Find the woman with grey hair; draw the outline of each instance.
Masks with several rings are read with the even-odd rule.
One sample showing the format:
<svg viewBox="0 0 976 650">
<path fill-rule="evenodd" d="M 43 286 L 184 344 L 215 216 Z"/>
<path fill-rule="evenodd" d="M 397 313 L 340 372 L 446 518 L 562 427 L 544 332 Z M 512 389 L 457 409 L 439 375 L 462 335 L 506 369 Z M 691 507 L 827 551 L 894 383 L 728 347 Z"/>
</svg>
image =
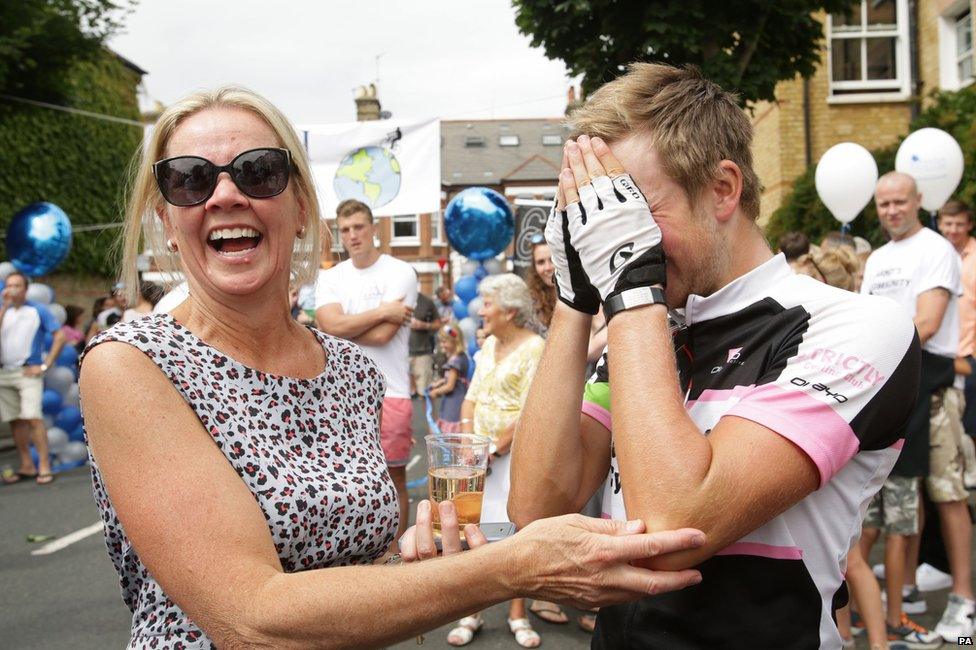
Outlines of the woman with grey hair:
<svg viewBox="0 0 976 650">
<path fill-rule="evenodd" d="M 482 348 L 473 378 L 461 409 L 461 430 L 491 437 L 491 472 L 486 481 L 482 509 L 481 522 L 508 522 L 507 505 L 509 486 L 510 454 L 515 427 L 544 348 L 544 340 L 529 328 L 534 319 L 534 306 L 527 284 L 513 273 L 486 277 L 478 288 L 484 304 L 477 314 L 482 318 L 488 336 Z M 524 599 L 513 599 L 510 604 L 508 623 L 517 643 L 522 647 L 535 648 L 541 643 L 540 637 L 532 628 L 526 616 Z M 448 636 L 448 642 L 455 646 L 467 644 L 484 623 L 479 614 L 462 618 Z"/>
<path fill-rule="evenodd" d="M 628 565 L 629 560 L 697 545 L 695 530 L 642 536 L 642 524 L 561 517 L 534 522 L 511 538 L 489 545 L 474 525 L 465 528 L 466 539 L 476 549 L 461 555 L 456 512 L 451 502 L 417 504 L 417 524 L 400 538 L 401 560 L 418 560 L 436 556 L 431 509 L 438 506 L 445 557 L 436 562 L 374 567 L 390 549 L 399 521 L 396 492 L 386 467 L 379 439 L 379 410 L 386 383 L 376 365 L 355 345 L 294 322 L 289 311 L 289 282 L 311 282 L 318 267 L 320 211 L 304 146 L 282 113 L 265 99 L 245 89 L 228 87 L 194 94 L 169 106 L 160 116 L 136 166 L 124 235 L 126 288 L 137 287 L 135 259 L 145 241 L 165 270 L 179 269 L 188 280 L 189 296 L 169 313 L 153 314 L 106 329 L 89 343 L 81 368 L 80 385 L 95 497 L 105 529 L 106 544 L 132 615 L 129 648 L 295 647 L 314 648 L 383 646 L 438 626 L 467 612 L 523 593 L 579 603 L 621 602 L 657 591 L 691 585 L 698 572 L 653 572 Z"/>
</svg>

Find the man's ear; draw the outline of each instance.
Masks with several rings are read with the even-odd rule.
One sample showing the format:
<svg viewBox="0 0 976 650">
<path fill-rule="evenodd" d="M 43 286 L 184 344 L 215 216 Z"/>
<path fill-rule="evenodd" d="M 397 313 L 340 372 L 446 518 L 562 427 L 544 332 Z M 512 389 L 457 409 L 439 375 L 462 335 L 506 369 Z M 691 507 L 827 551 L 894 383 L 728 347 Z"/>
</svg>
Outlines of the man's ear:
<svg viewBox="0 0 976 650">
<path fill-rule="evenodd" d="M 728 221 L 739 207 L 743 184 L 742 172 L 736 163 L 729 160 L 722 160 L 718 165 L 716 176 L 709 187 L 710 198 L 713 203 L 716 218 L 720 221 Z"/>
</svg>

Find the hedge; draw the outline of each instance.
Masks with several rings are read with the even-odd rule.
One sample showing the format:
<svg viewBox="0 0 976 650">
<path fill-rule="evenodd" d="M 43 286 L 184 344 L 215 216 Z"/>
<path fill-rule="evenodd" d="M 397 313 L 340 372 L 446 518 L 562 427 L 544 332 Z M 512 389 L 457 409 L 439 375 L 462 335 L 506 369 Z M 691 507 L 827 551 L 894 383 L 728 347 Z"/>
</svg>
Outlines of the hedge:
<svg viewBox="0 0 976 650">
<path fill-rule="evenodd" d="M 121 220 L 122 190 L 126 170 L 133 154 L 142 141 L 143 129 L 138 126 L 101 120 L 46 108 L 36 107 L 0 99 L 0 211 L 0 231 L 4 231 L 18 210 L 35 201 L 50 201 L 65 210 L 74 225 L 117 222 Z M 98 61 L 75 64 L 68 75 L 69 94 L 64 103 L 79 109 L 136 120 L 140 117 L 135 91 L 140 76 L 107 51 Z M 117 273 L 114 244 L 120 229 L 112 228 L 108 230 L 74 233 L 71 251 L 57 272 L 111 277 Z M 5 247 L 0 243 L 0 259 L 7 259 Z"/>
<path fill-rule="evenodd" d="M 909 133 L 924 127 L 935 127 L 946 131 L 956 138 L 963 150 L 965 163 L 963 178 L 953 196 L 976 206 L 976 84 L 956 92 L 937 92 L 932 94 L 926 107 L 909 126 Z M 765 228 L 766 237 L 775 248 L 781 235 L 790 231 L 803 231 L 816 243 L 826 232 L 839 229 L 840 225 L 821 202 L 815 189 L 814 178 L 816 165 L 811 165 L 794 182 L 790 193 L 779 208 L 774 212 Z M 879 225 L 873 200 L 859 216 L 851 222 L 851 234 L 865 237 L 875 246 L 885 243 L 887 239 Z M 893 170 L 897 148 L 908 134 L 905 133 L 894 146 L 872 151 L 881 174 Z"/>
</svg>

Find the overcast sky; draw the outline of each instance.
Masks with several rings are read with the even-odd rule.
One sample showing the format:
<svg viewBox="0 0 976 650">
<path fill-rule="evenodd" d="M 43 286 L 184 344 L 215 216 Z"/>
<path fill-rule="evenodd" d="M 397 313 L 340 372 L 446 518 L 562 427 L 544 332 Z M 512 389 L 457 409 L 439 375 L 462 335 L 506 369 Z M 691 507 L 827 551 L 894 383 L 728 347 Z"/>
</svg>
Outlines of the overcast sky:
<svg viewBox="0 0 976 650">
<path fill-rule="evenodd" d="M 520 35 L 514 23 L 514 12 L 508 0 L 317 1 L 309 0 L 142 0 L 126 21 L 126 30 L 108 44 L 116 51 L 149 72 L 143 81 L 149 97 L 168 103 L 195 89 L 233 82 L 247 85 L 275 102 L 295 123 L 354 121 L 353 90 L 377 79 L 382 107 L 399 117 L 487 118 L 550 117 L 563 115 L 569 83 L 563 62 L 548 60 L 540 49 L 530 49 L 528 38 Z"/>
</svg>

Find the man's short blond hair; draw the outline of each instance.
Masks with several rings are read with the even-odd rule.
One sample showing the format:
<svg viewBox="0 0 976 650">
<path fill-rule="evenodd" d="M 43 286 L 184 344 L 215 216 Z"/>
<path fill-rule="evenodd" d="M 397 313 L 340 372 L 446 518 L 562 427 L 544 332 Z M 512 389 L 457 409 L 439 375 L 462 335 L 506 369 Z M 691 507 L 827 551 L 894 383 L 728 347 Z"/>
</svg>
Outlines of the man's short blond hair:
<svg viewBox="0 0 976 650">
<path fill-rule="evenodd" d="M 738 105 L 736 96 L 703 77 L 697 69 L 691 66 L 679 68 L 663 64 L 633 63 L 626 74 L 604 85 L 568 118 L 575 133 L 600 137 L 611 144 L 634 133 L 648 133 L 668 175 L 685 189 L 693 203 L 703 189 L 716 177 L 721 160 L 734 161 L 741 171 L 743 182 L 740 204 L 744 213 L 754 221 L 759 215 L 761 184 L 753 168 L 751 148 L 753 131 L 749 118 Z"/>
</svg>

